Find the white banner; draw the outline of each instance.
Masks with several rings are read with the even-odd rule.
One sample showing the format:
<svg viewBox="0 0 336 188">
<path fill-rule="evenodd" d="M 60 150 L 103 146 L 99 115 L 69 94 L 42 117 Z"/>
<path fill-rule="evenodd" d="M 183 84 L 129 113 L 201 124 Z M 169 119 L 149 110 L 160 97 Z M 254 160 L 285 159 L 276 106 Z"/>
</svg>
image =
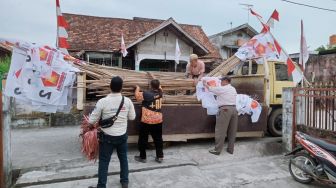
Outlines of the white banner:
<svg viewBox="0 0 336 188">
<path fill-rule="evenodd" d="M 0 38 L 0 42 L 4 42 L 13 46 L 12 59 L 5 90 L 5 95 L 16 98 L 28 105 L 35 111 L 54 113 L 57 111 L 69 111 L 72 104 L 72 96 L 68 95 L 72 93 L 71 91 L 76 77 L 75 73 L 79 71 L 67 60 L 72 59 L 60 51 L 48 46 L 43 46 L 32 44 L 27 45 L 27 43 L 18 41 L 7 41 Z M 23 44 L 25 44 L 23 49 Z"/>
</svg>

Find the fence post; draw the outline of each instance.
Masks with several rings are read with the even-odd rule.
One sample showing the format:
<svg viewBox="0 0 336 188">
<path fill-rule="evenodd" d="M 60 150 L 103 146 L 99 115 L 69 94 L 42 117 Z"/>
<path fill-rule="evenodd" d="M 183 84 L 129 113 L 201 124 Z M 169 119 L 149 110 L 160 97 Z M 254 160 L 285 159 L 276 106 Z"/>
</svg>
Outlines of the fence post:
<svg viewBox="0 0 336 188">
<path fill-rule="evenodd" d="M 77 75 L 77 109 L 79 110 L 83 110 L 84 108 L 85 99 L 86 93 L 86 73 L 84 72 L 79 72 Z"/>
<path fill-rule="evenodd" d="M 1 177 L 0 184 L 1 182 L 0 187 L 9 187 L 12 183 L 12 173 L 11 152 L 11 142 L 10 123 L 11 119 L 10 110 L 10 99 L 2 94 L 3 89 L 5 84 L 5 80 L 1 75 L 0 94 L 0 99 L 1 105 L 0 112 L 1 110 L 0 133 L 0 151 L 1 155 L 0 160 L 0 179 Z"/>
<path fill-rule="evenodd" d="M 5 172 L 4 165 L 4 155 L 5 157 L 4 150 L 4 139 L 3 122 L 3 112 L 2 108 L 3 104 L 2 97 L 2 75 L 0 74 L 1 81 L 0 88 L 0 103 L 1 107 L 0 112 L 0 155 L 0 187 L 5 187 L 5 175 L 4 170 Z"/>
<path fill-rule="evenodd" d="M 282 139 L 284 146 L 287 151 L 291 151 L 293 148 L 292 149 L 292 144 L 293 124 L 293 117 L 294 119 L 293 106 L 294 103 L 293 98 L 293 88 L 283 88 L 283 95 L 282 93 L 283 99 L 283 105 L 282 124 Z"/>
</svg>

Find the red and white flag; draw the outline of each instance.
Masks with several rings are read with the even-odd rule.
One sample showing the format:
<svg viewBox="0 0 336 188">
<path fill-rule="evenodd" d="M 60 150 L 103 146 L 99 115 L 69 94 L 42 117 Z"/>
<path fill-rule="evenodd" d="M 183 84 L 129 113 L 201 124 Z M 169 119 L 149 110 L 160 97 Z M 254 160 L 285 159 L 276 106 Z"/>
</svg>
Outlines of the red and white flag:
<svg viewBox="0 0 336 188">
<path fill-rule="evenodd" d="M 263 21 L 262 16 L 259 16 L 261 15 L 257 13 L 251 9 L 250 10 L 251 14 L 257 17 L 258 21 L 259 20 L 263 27 L 262 32 L 263 33 L 268 33 L 266 32 L 270 31 L 270 29 L 269 25 L 265 24 Z"/>
<path fill-rule="evenodd" d="M 176 43 L 175 56 L 175 60 L 176 64 L 179 64 L 179 60 L 181 55 L 180 47 L 179 46 L 178 39 L 176 39 Z"/>
<path fill-rule="evenodd" d="M 299 65 L 302 66 L 303 70 L 305 69 L 305 66 L 309 58 L 308 48 L 307 46 L 305 37 L 304 32 L 303 26 L 303 22 L 301 19 L 301 35 L 300 46 L 300 50 Z"/>
<path fill-rule="evenodd" d="M 251 8 L 250 10 L 251 14 L 259 18 L 261 18 L 263 17 L 258 14 L 259 13 L 254 12 Z"/>
<path fill-rule="evenodd" d="M 279 21 L 279 14 L 277 10 L 275 9 L 272 14 L 270 18 L 269 19 L 266 24 L 272 28 L 274 28 L 274 20 Z"/>
<path fill-rule="evenodd" d="M 62 14 L 60 7 L 60 3 L 59 0 L 56 0 L 56 4 L 57 20 L 57 48 L 59 48 L 63 53 L 68 54 L 67 48 L 68 50 L 69 46 L 69 45 L 67 41 L 68 35 L 67 31 L 66 30 L 68 27 L 68 25 Z"/>
<path fill-rule="evenodd" d="M 274 20 L 279 21 L 279 14 L 277 10 L 275 9 L 269 19 L 266 24 L 269 28 L 274 28 Z M 262 31 L 260 32 L 265 32 L 265 26 Z"/>
<path fill-rule="evenodd" d="M 126 48 L 123 36 L 123 35 L 122 33 L 121 40 L 121 46 L 120 50 L 121 48 L 121 54 L 122 52 L 123 57 L 126 57 L 128 53 Z"/>
<path fill-rule="evenodd" d="M 292 59 L 288 57 L 287 62 L 287 64 L 288 74 L 291 78 L 292 76 L 293 82 L 297 83 L 301 82 L 302 78 L 303 80 L 303 76 L 302 72 L 298 66 L 295 66 L 295 63 L 291 60 Z"/>
</svg>

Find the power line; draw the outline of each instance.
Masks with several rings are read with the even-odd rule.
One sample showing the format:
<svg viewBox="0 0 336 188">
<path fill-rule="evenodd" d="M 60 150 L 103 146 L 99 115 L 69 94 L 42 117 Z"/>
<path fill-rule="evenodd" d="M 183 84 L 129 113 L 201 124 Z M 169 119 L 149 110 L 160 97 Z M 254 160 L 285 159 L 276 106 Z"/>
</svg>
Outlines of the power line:
<svg viewBox="0 0 336 188">
<path fill-rule="evenodd" d="M 299 3 L 287 0 L 281 0 L 285 2 L 294 4 L 308 7 L 318 9 L 332 12 L 336 12 L 336 10 L 334 9 L 330 9 L 314 6 L 301 3 Z"/>
</svg>

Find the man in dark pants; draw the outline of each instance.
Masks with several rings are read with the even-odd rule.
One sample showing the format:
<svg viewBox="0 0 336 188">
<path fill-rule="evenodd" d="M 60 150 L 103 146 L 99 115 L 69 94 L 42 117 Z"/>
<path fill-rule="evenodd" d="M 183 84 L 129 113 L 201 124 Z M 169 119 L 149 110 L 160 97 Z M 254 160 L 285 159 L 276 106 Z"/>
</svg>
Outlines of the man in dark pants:
<svg viewBox="0 0 336 188">
<path fill-rule="evenodd" d="M 228 145 L 227 152 L 233 155 L 234 149 L 234 143 L 236 138 L 236 134 L 238 125 L 238 113 L 236 109 L 236 99 L 237 93 L 235 88 L 231 84 L 231 78 L 227 76 L 221 78 L 221 86 L 217 87 L 212 87 L 208 86 L 206 82 L 204 82 L 205 87 L 207 87 L 210 92 L 214 93 L 217 97 L 216 99 L 218 103 L 219 109 L 218 113 L 216 117 L 215 138 L 215 148 L 209 151 L 211 154 L 219 155 L 223 149 L 226 136 L 228 137 Z"/>
<path fill-rule="evenodd" d="M 162 128 L 162 124 L 163 118 L 161 110 L 162 102 L 162 91 L 159 80 L 151 80 L 151 90 L 142 92 L 140 92 L 140 89 L 137 85 L 135 92 L 135 96 L 138 101 L 142 102 L 142 112 L 140 128 L 139 133 L 138 147 L 140 152 L 140 156 L 135 156 L 135 161 L 146 163 L 146 150 L 148 142 L 148 137 L 150 133 L 153 139 L 156 149 L 156 156 L 155 161 L 159 163 L 163 162 L 163 149 Z"/>
<path fill-rule="evenodd" d="M 108 169 L 109 164 L 113 150 L 116 150 L 120 163 L 120 183 L 122 184 L 122 188 L 127 188 L 129 180 L 128 177 L 128 165 L 127 152 L 128 148 L 127 143 L 127 120 L 134 120 L 136 116 L 133 103 L 128 97 L 124 97 L 124 103 L 116 120 L 112 126 L 107 128 L 101 128 L 99 135 L 99 158 L 98 177 L 98 181 L 97 188 L 106 188 Z M 122 100 L 121 89 L 122 91 L 123 80 L 119 77 L 113 77 L 111 81 L 110 86 L 112 93 L 98 101 L 95 108 L 90 116 L 89 123 L 92 125 L 98 121 L 102 116 L 102 119 L 106 119 L 116 115 Z"/>
</svg>

